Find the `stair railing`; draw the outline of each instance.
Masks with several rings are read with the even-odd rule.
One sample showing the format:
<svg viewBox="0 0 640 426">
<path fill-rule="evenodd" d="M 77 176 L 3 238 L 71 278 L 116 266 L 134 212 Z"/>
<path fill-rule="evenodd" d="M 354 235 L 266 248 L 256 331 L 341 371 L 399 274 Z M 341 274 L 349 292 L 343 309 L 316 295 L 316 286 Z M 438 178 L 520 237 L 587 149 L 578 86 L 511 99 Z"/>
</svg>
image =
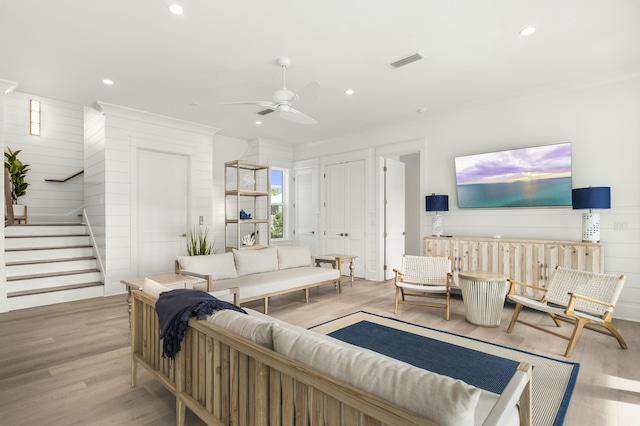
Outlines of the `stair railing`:
<svg viewBox="0 0 640 426">
<path fill-rule="evenodd" d="M 62 183 L 66 182 L 71 179 L 84 173 L 84 170 L 82 170 L 70 176 L 65 179 L 60 180 L 58 179 L 45 179 L 46 182 L 57 182 Z"/>
<path fill-rule="evenodd" d="M 89 218 L 87 214 L 86 209 L 83 208 L 83 220 L 89 232 L 90 238 L 92 243 L 93 249 L 94 254 L 98 262 L 99 269 L 102 282 L 106 284 L 105 271 L 99 249 L 90 222 Z"/>
</svg>

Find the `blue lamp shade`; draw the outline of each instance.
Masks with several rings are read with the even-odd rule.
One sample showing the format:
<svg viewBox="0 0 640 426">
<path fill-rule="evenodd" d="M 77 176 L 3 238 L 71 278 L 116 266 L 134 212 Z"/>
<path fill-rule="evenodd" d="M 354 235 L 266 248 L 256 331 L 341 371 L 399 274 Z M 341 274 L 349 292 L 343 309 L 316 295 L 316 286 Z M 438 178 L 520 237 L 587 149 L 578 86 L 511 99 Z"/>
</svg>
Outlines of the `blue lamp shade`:
<svg viewBox="0 0 640 426">
<path fill-rule="evenodd" d="M 589 187 L 587 188 L 572 189 L 572 205 L 573 209 L 591 209 L 595 208 L 602 209 L 610 209 L 610 187 Z"/>
<path fill-rule="evenodd" d="M 448 195 L 437 195 L 433 194 L 426 197 L 426 211 L 448 211 Z"/>
</svg>

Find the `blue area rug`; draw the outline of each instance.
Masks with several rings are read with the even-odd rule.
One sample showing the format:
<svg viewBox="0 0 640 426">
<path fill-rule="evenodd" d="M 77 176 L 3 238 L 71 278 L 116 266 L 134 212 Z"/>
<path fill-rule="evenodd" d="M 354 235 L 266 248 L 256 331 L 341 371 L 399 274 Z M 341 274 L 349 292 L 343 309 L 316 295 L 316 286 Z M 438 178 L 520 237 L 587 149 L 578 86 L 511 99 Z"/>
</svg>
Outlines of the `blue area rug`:
<svg viewBox="0 0 640 426">
<path fill-rule="evenodd" d="M 568 407 L 578 375 L 579 364 L 555 359 L 503 346 L 378 315 L 360 311 L 314 327 L 314 331 L 328 335 L 351 344 L 371 350 L 425 369 L 462 380 L 481 389 L 500 394 L 521 361 L 527 362 L 533 365 L 532 396 L 533 425 L 564 425 Z"/>
</svg>

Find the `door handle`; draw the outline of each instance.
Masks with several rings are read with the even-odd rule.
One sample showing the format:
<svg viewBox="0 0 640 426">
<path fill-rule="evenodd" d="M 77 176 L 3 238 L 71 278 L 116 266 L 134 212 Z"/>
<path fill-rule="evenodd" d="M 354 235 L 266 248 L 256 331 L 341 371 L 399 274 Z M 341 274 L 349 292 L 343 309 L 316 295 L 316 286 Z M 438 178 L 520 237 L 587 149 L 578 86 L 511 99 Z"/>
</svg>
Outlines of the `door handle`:
<svg viewBox="0 0 640 426">
<path fill-rule="evenodd" d="M 187 235 L 188 234 L 184 233 L 179 236 L 181 237 L 186 237 Z"/>
<path fill-rule="evenodd" d="M 347 237 L 350 235 L 347 233 L 345 233 L 344 236 Z"/>
<path fill-rule="evenodd" d="M 338 233 L 340 234 L 335 234 L 338 236 L 344 236 L 344 233 Z"/>
</svg>

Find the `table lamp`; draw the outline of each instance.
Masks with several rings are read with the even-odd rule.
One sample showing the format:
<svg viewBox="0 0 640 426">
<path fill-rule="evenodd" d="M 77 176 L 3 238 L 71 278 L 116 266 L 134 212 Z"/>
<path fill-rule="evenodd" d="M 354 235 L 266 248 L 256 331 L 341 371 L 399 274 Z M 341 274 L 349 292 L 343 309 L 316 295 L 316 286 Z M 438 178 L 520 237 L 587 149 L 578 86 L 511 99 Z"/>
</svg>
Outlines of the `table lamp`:
<svg viewBox="0 0 640 426">
<path fill-rule="evenodd" d="M 599 213 L 593 213 L 592 209 L 596 208 L 603 209 L 610 209 L 610 187 L 590 187 L 586 188 L 572 189 L 572 205 L 573 209 L 589 209 L 589 212 L 582 213 L 582 242 L 600 242 L 600 217 Z"/>
<path fill-rule="evenodd" d="M 448 211 L 448 195 L 439 195 L 433 194 L 426 197 L 426 211 L 436 211 L 432 219 L 433 231 L 433 236 L 442 236 L 442 216 L 437 212 L 444 211 Z"/>
</svg>

